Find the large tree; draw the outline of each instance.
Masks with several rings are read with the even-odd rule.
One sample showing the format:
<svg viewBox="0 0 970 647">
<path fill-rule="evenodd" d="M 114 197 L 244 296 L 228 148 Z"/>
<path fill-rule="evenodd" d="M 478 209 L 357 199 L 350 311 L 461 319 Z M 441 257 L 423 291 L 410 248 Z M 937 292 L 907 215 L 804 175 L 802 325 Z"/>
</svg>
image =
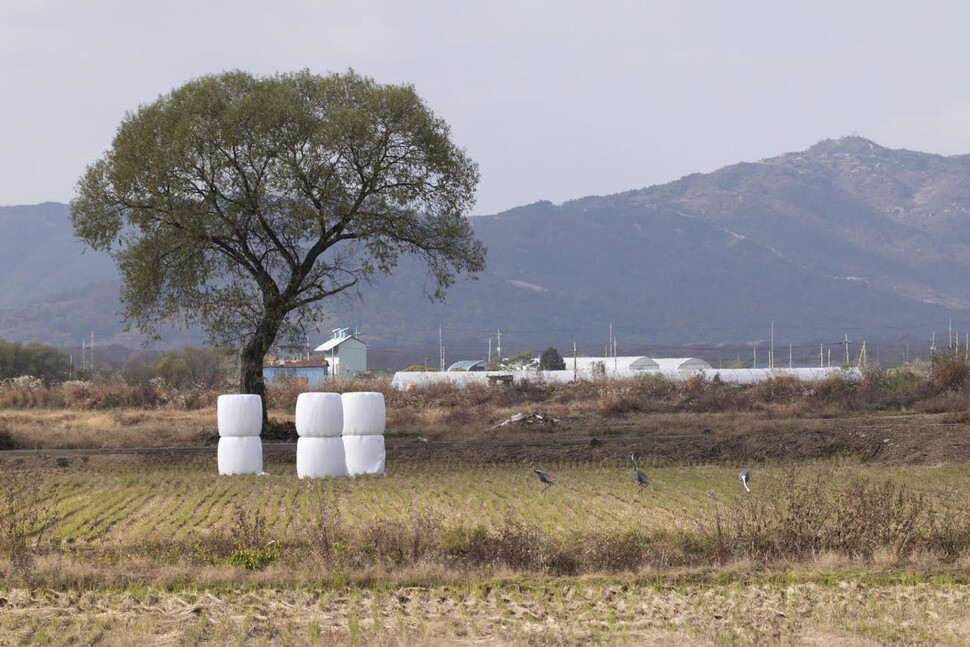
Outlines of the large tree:
<svg viewBox="0 0 970 647">
<path fill-rule="evenodd" d="M 467 218 L 478 180 L 477 165 L 451 141 L 448 124 L 434 115 L 410 85 L 383 85 L 353 72 L 320 76 L 306 71 L 260 78 L 238 71 L 198 78 L 125 116 L 109 149 L 80 178 L 70 211 L 76 235 L 91 247 L 112 253 L 123 277 L 122 300 L 126 322 L 140 330 L 157 334 L 160 321 L 201 325 L 216 345 L 241 350 L 241 391 L 263 395 L 262 361 L 273 343 L 321 319 L 327 298 L 357 293 L 361 284 L 392 272 L 402 253 L 422 257 L 429 273 L 428 297 L 440 300 L 459 273 L 475 274 L 484 269 L 485 248 L 474 236 Z"/>
</svg>

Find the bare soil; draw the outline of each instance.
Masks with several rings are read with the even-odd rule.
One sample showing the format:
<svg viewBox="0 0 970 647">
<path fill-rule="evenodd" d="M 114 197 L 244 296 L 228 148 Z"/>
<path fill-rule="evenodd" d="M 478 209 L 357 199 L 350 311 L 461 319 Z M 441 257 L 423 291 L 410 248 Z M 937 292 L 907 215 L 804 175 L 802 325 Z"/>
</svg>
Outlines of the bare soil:
<svg viewBox="0 0 970 647">
<path fill-rule="evenodd" d="M 389 429 L 386 439 L 389 462 L 468 462 L 481 463 L 535 461 L 550 462 L 608 462 L 632 453 L 656 464 L 755 463 L 765 461 L 796 461 L 842 457 L 892 464 L 933 464 L 970 461 L 970 428 L 959 414 L 861 415 L 833 418 L 780 418 L 748 413 L 744 414 L 641 414 L 618 420 L 592 416 L 539 424 L 512 423 L 495 429 L 492 425 L 463 426 L 421 441 L 416 434 Z M 0 452 L 0 465 L 55 466 L 60 458 L 60 464 L 211 464 L 216 448 L 211 431 L 197 436 L 190 447 L 51 448 Z M 294 463 L 296 443 L 264 441 L 265 463 Z"/>
</svg>

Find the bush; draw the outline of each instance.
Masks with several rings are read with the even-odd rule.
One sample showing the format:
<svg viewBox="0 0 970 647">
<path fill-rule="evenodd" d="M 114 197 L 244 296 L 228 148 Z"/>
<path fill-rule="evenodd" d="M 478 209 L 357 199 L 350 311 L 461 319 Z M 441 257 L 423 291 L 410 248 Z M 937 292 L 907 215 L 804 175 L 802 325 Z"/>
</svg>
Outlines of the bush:
<svg viewBox="0 0 970 647">
<path fill-rule="evenodd" d="M 959 347 L 955 347 L 947 352 L 934 354 L 931 371 L 931 381 L 939 391 L 958 391 L 964 388 L 970 375 L 970 366 L 967 362 L 964 350 Z"/>
</svg>

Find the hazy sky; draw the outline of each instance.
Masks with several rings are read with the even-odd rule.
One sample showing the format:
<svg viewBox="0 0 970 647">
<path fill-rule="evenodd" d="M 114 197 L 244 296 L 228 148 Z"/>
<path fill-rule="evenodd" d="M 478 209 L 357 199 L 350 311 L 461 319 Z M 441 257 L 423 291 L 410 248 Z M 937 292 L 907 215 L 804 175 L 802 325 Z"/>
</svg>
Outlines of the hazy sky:
<svg viewBox="0 0 970 647">
<path fill-rule="evenodd" d="M 385 83 L 412 83 L 434 111 L 451 124 L 453 137 L 481 166 L 476 214 L 487 214 L 544 199 L 554 202 L 645 187 L 740 161 L 752 161 L 806 148 L 822 139 L 856 134 L 886 146 L 946 154 L 970 153 L 970 2 L 835 1 L 794 3 L 773 1 L 543 1 L 261 0 L 134 2 L 130 0 L 0 0 L 0 206 L 71 200 L 78 176 L 107 148 L 124 114 L 197 76 L 237 68 L 261 75 L 307 68 L 320 74 L 352 68 Z"/>
</svg>

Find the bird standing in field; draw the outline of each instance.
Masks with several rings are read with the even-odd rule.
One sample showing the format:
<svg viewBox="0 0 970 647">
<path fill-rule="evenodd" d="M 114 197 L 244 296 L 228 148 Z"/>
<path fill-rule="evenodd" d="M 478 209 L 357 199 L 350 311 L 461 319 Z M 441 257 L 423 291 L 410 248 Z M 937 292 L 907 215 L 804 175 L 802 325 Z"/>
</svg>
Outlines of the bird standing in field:
<svg viewBox="0 0 970 647">
<path fill-rule="evenodd" d="M 530 465 L 540 481 L 548 486 L 554 485 L 554 481 L 547 473 L 536 468 L 535 464 L 533 461 Z"/>
<path fill-rule="evenodd" d="M 751 492 L 748 486 L 748 482 L 750 481 L 750 473 L 747 471 L 741 471 L 739 474 L 739 478 L 747 492 Z"/>
<path fill-rule="evenodd" d="M 635 455 L 631 453 L 631 460 L 633 464 L 633 475 L 640 489 L 637 493 L 641 492 L 644 486 L 649 486 L 652 490 L 653 485 L 647 475 L 638 468 L 635 458 Z"/>
</svg>

